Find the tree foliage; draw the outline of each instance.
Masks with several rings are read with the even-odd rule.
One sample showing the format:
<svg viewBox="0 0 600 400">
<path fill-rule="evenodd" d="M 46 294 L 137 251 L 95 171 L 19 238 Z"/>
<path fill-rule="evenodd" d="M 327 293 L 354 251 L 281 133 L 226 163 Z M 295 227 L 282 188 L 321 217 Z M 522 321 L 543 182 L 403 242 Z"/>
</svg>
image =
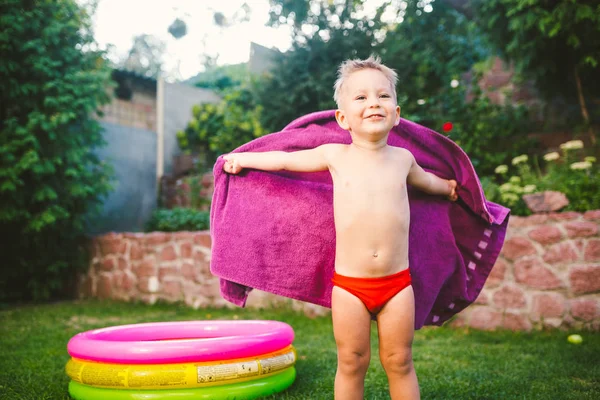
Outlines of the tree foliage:
<svg viewBox="0 0 600 400">
<path fill-rule="evenodd" d="M 600 95 L 600 81 L 597 77 L 600 73 L 600 3 L 596 0 L 558 0 L 554 1 L 540 0 L 488 0 L 472 2 L 476 18 L 490 40 L 524 77 L 533 79 L 539 91 L 547 100 L 557 95 L 574 104 L 580 104 L 581 118 L 589 125 L 594 116 L 588 110 L 590 98 L 598 99 Z M 596 112 L 596 117 L 600 117 L 600 113 Z"/>
<path fill-rule="evenodd" d="M 447 122 L 452 123 L 452 129 L 448 132 L 443 132 L 460 146 L 468 155 L 479 176 L 492 176 L 497 165 L 506 163 L 513 158 L 515 154 L 529 153 L 533 154 L 539 151 L 536 141 L 529 138 L 527 134 L 531 131 L 531 124 L 527 108 L 523 106 L 503 105 L 494 104 L 490 99 L 475 86 L 468 88 L 462 85 L 455 88 L 449 87 L 443 89 L 427 103 L 425 114 L 419 117 L 429 119 L 429 124 L 441 133 L 443 124 Z M 472 98 L 468 101 L 464 101 L 467 96 Z"/>
<path fill-rule="evenodd" d="M 192 112 L 192 118 L 185 130 L 178 132 L 177 137 L 180 148 L 189 153 L 195 153 L 200 155 L 200 169 L 207 169 L 214 163 L 219 155 L 229 152 L 249 141 L 261 136 L 266 133 L 260 122 L 262 108 L 255 103 L 254 97 L 250 91 L 243 87 L 238 87 L 227 92 L 219 105 L 207 103 L 194 106 Z"/>
<path fill-rule="evenodd" d="M 4 53 L 0 70 L 0 224 L 4 244 L 2 253 L 3 273 L 0 283 L 0 300 L 33 299 L 54 297 L 64 294 L 64 280 L 74 276 L 73 269 L 87 263 L 83 235 L 86 216 L 109 190 L 108 170 L 93 153 L 93 149 L 103 142 L 100 125 L 93 115 L 101 104 L 108 102 L 107 87 L 110 81 L 110 72 L 99 52 L 95 51 L 88 12 L 77 5 L 76 0 L 46 0 L 33 2 L 14 0 L 5 0 L 1 6 L 0 31 L 0 47 Z"/>
<path fill-rule="evenodd" d="M 273 26 L 287 25 L 291 27 L 294 41 L 301 42 L 317 33 L 321 35 L 327 34 L 330 29 L 352 28 L 356 22 L 362 21 L 361 25 L 368 20 L 367 16 L 360 15 L 363 10 L 363 1 L 359 0 L 344 0 L 340 1 L 320 0 L 271 0 L 270 17 L 269 24 Z M 377 16 L 372 23 L 372 28 L 386 7 L 381 7 L 377 12 Z"/>
<path fill-rule="evenodd" d="M 247 82 L 251 78 L 247 63 L 238 64 L 210 67 L 187 81 L 193 82 L 196 87 L 211 89 L 221 93 L 223 93 L 229 90 L 241 87 L 243 83 Z"/>
<path fill-rule="evenodd" d="M 488 49 L 481 39 L 476 26 L 465 17 L 443 3 L 435 3 L 432 12 L 417 14 L 420 9 L 414 1 L 407 5 L 406 13 L 403 22 L 387 32 L 385 39 L 381 44 L 380 51 L 385 62 L 397 70 L 399 82 L 397 92 L 405 115 L 416 121 L 427 124 L 437 130 L 442 126 L 435 119 L 436 112 L 432 112 L 433 106 L 445 100 L 452 81 L 456 79 L 461 87 L 465 85 L 464 75 L 477 63 L 488 58 L 490 54 Z M 453 102 L 454 98 L 447 101 Z"/>
<path fill-rule="evenodd" d="M 119 68 L 134 72 L 146 77 L 157 78 L 163 73 L 163 57 L 166 50 L 166 44 L 161 40 L 154 36 L 146 34 L 141 34 L 134 37 L 132 46 L 128 54 L 118 65 Z"/>
</svg>

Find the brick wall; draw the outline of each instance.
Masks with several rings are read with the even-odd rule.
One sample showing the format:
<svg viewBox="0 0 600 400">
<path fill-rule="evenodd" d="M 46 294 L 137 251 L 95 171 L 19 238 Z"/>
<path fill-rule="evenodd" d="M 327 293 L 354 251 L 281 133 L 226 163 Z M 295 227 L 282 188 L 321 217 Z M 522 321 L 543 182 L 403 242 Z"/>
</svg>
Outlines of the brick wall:
<svg viewBox="0 0 600 400">
<path fill-rule="evenodd" d="M 194 308 L 207 307 L 237 307 L 226 301 L 220 295 L 218 278 L 212 275 L 209 270 L 211 239 L 208 231 L 166 233 L 161 232 L 145 233 L 111 233 L 94 237 L 91 242 L 91 259 L 89 271 L 79 278 L 78 297 L 83 298 L 116 299 L 128 301 L 137 300 L 152 304 L 159 300 L 170 302 L 182 302 Z M 328 310 L 322 307 L 284 298 L 255 290 L 250 295 L 247 302 L 248 307 L 268 307 L 282 303 L 286 303 L 310 316 L 327 314 Z"/>
<path fill-rule="evenodd" d="M 456 326 L 469 326 L 481 329 L 505 328 L 515 330 L 528 330 L 549 327 L 600 330 L 600 210 L 583 213 L 568 212 L 526 217 L 511 217 L 505 245 L 490 277 L 476 303 L 459 314 L 451 323 Z M 168 233 L 113 233 L 95 237 L 92 241 L 92 259 L 88 273 L 80 278 L 79 297 L 89 297 L 137 300 L 153 303 L 158 300 L 179 301 L 196 308 L 205 306 L 234 307 L 220 297 L 218 279 L 210 274 L 209 268 L 211 240 L 208 231 Z M 248 307 L 268 307 L 274 304 L 286 302 L 308 315 L 325 315 L 328 310 L 318 306 L 286 299 L 259 291 L 252 291 L 248 301 Z"/>
<path fill-rule="evenodd" d="M 134 92 L 131 100 L 122 100 L 114 97 L 111 102 L 103 106 L 102 110 L 104 114 L 102 121 L 109 123 L 130 127 L 148 130 L 156 133 L 156 101 L 154 97 L 154 93 Z"/>
<path fill-rule="evenodd" d="M 465 325 L 483 329 L 506 328 L 516 330 L 527 330 L 550 327 L 600 330 L 600 210 L 583 213 L 570 212 L 524 217 L 511 217 L 505 243 L 500 256 L 476 303 L 465 310 L 452 322 L 456 325 Z"/>
</svg>

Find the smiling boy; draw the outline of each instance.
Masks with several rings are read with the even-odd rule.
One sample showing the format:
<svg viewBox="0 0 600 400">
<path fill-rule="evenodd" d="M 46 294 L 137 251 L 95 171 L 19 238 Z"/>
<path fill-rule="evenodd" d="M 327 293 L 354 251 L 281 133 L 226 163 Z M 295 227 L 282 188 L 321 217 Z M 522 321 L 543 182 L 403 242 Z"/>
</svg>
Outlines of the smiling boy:
<svg viewBox="0 0 600 400">
<path fill-rule="evenodd" d="M 326 144 L 312 149 L 293 152 L 232 153 L 224 156 L 225 162 L 223 168 L 227 173 L 237 174 L 244 168 L 272 171 L 284 170 L 301 172 L 330 171 L 333 183 L 333 206 L 336 238 L 335 273 L 333 278 L 332 307 L 333 330 L 338 352 L 338 364 L 335 381 L 335 399 L 363 399 L 364 380 L 370 359 L 370 321 L 376 319 L 378 327 L 380 360 L 387 374 L 392 399 L 420 399 L 419 387 L 412 360 L 412 348 L 415 307 L 408 262 L 408 238 L 410 218 L 407 184 L 433 195 L 444 195 L 454 202 L 457 198 L 456 181 L 443 179 L 423 170 L 408 150 L 387 145 L 389 132 L 401 119 L 395 91 L 397 76 L 395 72 L 382 64 L 378 58 L 370 57 L 365 60 L 348 60 L 340 66 L 335 87 L 334 98 L 338 106 L 335 116 L 339 126 L 351 134 L 352 144 Z"/>
</svg>

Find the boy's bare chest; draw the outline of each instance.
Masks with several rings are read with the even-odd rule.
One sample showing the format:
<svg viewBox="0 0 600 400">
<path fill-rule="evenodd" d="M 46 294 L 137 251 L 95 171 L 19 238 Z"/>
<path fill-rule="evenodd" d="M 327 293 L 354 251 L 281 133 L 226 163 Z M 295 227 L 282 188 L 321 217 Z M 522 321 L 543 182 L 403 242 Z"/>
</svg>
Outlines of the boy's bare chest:
<svg viewBox="0 0 600 400">
<path fill-rule="evenodd" d="M 400 163 L 364 163 L 357 162 L 355 163 L 345 163 L 338 168 L 332 173 L 332 177 L 335 191 L 338 192 L 374 193 L 386 194 L 390 197 L 393 193 L 405 190 L 407 173 Z"/>
</svg>

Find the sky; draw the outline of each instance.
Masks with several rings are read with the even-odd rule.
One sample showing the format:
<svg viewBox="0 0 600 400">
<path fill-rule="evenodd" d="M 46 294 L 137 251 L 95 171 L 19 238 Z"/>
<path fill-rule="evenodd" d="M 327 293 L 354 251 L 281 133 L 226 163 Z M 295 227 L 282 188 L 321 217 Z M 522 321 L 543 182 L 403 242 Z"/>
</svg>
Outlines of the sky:
<svg viewBox="0 0 600 400">
<path fill-rule="evenodd" d="M 113 59 L 125 56 L 131 47 L 134 35 L 145 34 L 155 35 L 166 43 L 165 70 L 180 79 L 186 79 L 195 75 L 203 69 L 201 54 L 219 55 L 218 65 L 233 64 L 248 61 L 251 41 L 270 48 L 275 47 L 284 52 L 291 44 L 289 28 L 284 27 L 277 29 L 264 26 L 268 20 L 269 0 L 106 0 L 100 0 L 93 19 L 95 39 L 104 48 L 113 44 L 110 54 Z M 232 17 L 245 1 L 251 8 L 250 20 L 227 28 L 220 28 L 213 23 L 213 15 L 215 11 L 221 12 L 227 17 Z M 187 25 L 187 35 L 176 40 L 168 31 L 169 25 L 177 18 L 184 20 Z"/>
<path fill-rule="evenodd" d="M 113 61 L 124 58 L 131 48 L 134 36 L 144 34 L 156 36 L 166 44 L 163 69 L 170 80 L 184 80 L 195 75 L 203 70 L 202 55 L 218 56 L 217 65 L 235 64 L 248 61 L 251 42 L 285 51 L 291 46 L 291 31 L 286 25 L 277 29 L 265 26 L 269 18 L 269 0 L 98 0 L 98 6 L 92 18 L 96 40 L 103 49 L 110 48 L 109 55 Z M 227 18 L 232 18 L 245 2 L 251 9 L 249 21 L 235 24 L 228 28 L 219 27 L 214 23 L 213 14 L 220 11 Z M 187 26 L 187 35 L 177 40 L 168 32 L 168 28 L 177 17 L 184 20 Z M 364 0 L 364 14 L 368 17 L 375 14 L 376 9 L 385 0 Z M 393 11 L 389 16 L 383 15 L 381 20 L 392 22 L 402 22 L 397 13 Z M 424 6 L 424 12 L 430 12 L 432 0 L 419 0 Z M 406 7 L 405 1 L 396 0 L 402 10 Z M 77 0 L 82 4 L 88 0 Z"/>
</svg>

